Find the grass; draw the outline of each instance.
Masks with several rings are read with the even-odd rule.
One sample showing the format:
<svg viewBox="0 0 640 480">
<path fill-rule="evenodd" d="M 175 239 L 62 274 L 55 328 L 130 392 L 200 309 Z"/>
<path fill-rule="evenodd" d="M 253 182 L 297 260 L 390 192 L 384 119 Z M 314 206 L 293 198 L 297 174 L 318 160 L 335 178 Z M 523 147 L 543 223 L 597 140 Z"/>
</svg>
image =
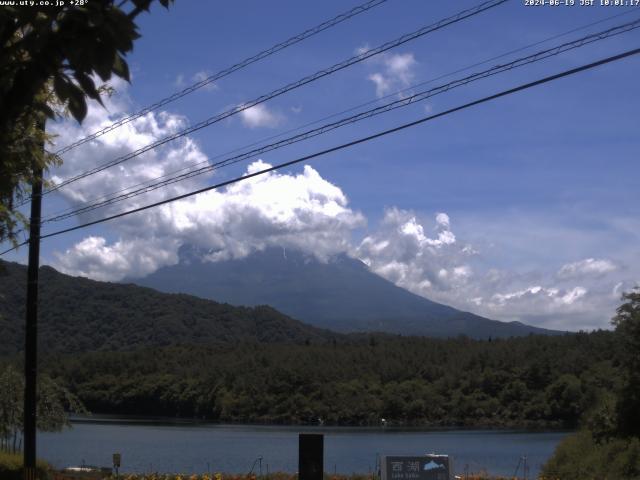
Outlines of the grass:
<svg viewBox="0 0 640 480">
<path fill-rule="evenodd" d="M 117 476 L 113 475 L 105 480 L 298 480 L 297 474 L 281 472 L 276 472 L 266 475 L 257 475 L 217 473 L 209 474 L 167 474 L 157 473 L 135 474 L 121 474 Z M 0 452 L 0 480 L 23 480 L 23 474 L 22 470 L 23 462 L 22 454 L 13 454 Z M 376 476 L 369 474 L 356 474 L 348 475 L 324 474 L 324 480 L 377 480 Z M 44 461 L 38 461 L 37 467 L 38 475 L 38 480 L 51 480 L 53 476 L 53 468 Z M 476 474 L 462 477 L 466 480 L 513 480 L 506 477 L 496 477 L 485 474 Z"/>
<path fill-rule="evenodd" d="M 5 480 L 23 480 L 23 457 L 21 453 L 19 454 L 0 452 L 0 479 Z M 52 469 L 50 465 L 43 461 L 37 461 L 37 478 L 40 480 L 50 480 Z"/>
<path fill-rule="evenodd" d="M 222 473 L 193 475 L 185 474 L 162 474 L 158 473 L 140 474 L 123 474 L 118 477 L 113 476 L 108 480 L 298 480 L 298 475 L 289 473 L 277 472 L 266 475 L 224 474 Z M 324 474 L 324 480 L 376 480 L 376 476 L 363 474 L 343 475 L 338 475 Z M 486 475 L 471 475 L 467 477 L 462 477 L 466 480 L 512 480 L 511 478 L 503 477 L 497 477 Z"/>
<path fill-rule="evenodd" d="M 640 439 L 632 437 L 603 439 L 599 441 L 592 436 L 591 432 L 584 430 L 567 437 L 559 444 L 551 458 L 543 468 L 542 477 L 549 480 L 563 479 L 598 480 L 636 480 L 640 478 Z"/>
</svg>

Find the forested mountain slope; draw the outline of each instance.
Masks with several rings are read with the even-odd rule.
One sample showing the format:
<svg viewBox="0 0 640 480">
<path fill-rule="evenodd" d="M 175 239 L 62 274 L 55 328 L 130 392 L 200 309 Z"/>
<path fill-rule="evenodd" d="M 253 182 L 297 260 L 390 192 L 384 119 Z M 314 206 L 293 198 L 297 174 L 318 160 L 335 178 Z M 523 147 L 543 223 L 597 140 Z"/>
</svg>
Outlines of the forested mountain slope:
<svg viewBox="0 0 640 480">
<path fill-rule="evenodd" d="M 301 343 L 329 341 L 341 335 L 303 324 L 267 306 L 251 308 L 233 306 L 182 294 L 167 294 L 139 286 L 95 281 L 62 274 L 50 267 L 42 267 L 40 271 L 39 312 L 38 336 L 43 351 L 77 352 L 99 350 L 123 350 L 144 347 L 183 344 L 199 344 L 253 342 Z M 10 354 L 22 349 L 24 341 L 24 328 L 26 281 L 26 266 L 0 260 L 0 354 Z"/>
</svg>

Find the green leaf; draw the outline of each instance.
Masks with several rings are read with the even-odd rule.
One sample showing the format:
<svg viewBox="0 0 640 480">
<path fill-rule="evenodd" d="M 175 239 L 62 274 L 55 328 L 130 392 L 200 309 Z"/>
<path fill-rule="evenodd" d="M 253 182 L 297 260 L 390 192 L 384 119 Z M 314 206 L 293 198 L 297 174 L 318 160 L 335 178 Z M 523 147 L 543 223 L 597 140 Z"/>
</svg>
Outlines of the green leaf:
<svg viewBox="0 0 640 480">
<path fill-rule="evenodd" d="M 137 9 L 138 8 L 148 11 L 151 3 L 152 3 L 152 0 L 131 0 Z"/>
<path fill-rule="evenodd" d="M 70 89 L 69 106 L 69 110 L 76 120 L 81 123 L 85 117 L 87 112 L 87 107 L 85 97 L 83 91 L 78 87 L 70 83 Z"/>
<path fill-rule="evenodd" d="M 87 75 L 78 71 L 75 75 L 76 79 L 87 96 L 97 101 L 104 106 L 99 92 L 98 92 L 92 79 Z"/>
<path fill-rule="evenodd" d="M 68 85 L 68 81 L 63 74 L 59 74 L 54 76 L 54 89 L 57 96 L 62 102 L 66 102 L 69 98 L 70 94 Z"/>
<path fill-rule="evenodd" d="M 130 82 L 130 75 L 128 65 L 122 56 L 116 54 L 115 57 L 112 69 L 115 74 L 124 79 Z"/>
<path fill-rule="evenodd" d="M 111 76 L 114 60 L 117 55 L 114 50 L 105 48 L 97 51 L 96 52 L 98 58 L 95 58 L 94 69 L 103 81 L 107 81 Z"/>
</svg>

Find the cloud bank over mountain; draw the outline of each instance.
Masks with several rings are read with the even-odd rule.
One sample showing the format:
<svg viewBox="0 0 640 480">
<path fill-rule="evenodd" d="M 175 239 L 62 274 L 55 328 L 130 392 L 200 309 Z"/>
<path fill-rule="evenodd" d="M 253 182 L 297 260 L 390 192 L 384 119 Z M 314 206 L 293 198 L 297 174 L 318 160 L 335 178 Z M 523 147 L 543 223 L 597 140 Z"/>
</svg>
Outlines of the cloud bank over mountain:
<svg viewBox="0 0 640 480">
<path fill-rule="evenodd" d="M 582 329 L 606 327 L 622 291 L 632 288 L 637 278 L 611 258 L 568 258 L 560 264 L 523 272 L 488 264 L 484 251 L 455 231 L 456 219 L 443 212 L 418 212 L 391 205 L 377 224 L 369 226 L 364 214 L 349 203 L 347 192 L 322 176 L 319 170 L 307 164 L 299 169 L 270 173 L 111 222 L 103 228 L 56 252 L 52 265 L 65 273 L 103 280 L 119 280 L 126 277 L 140 277 L 178 262 L 178 249 L 183 245 L 193 245 L 206 252 L 207 261 L 238 259 L 276 245 L 312 253 L 322 261 L 342 252 L 362 260 L 377 274 L 418 295 L 490 318 L 521 321 L 538 326 L 561 329 Z M 195 141 L 185 137 L 64 188 L 59 193 L 71 206 L 190 167 L 207 165 L 208 158 Z M 187 120 L 182 116 L 163 111 L 150 113 L 67 154 L 63 165 L 51 177 L 56 183 L 185 128 Z M 108 124 L 130 110 L 129 100 L 123 95 L 107 100 L 107 110 L 92 105 L 82 127 L 70 122 L 61 122 L 51 129 L 58 134 L 57 144 L 65 145 Z M 82 221 L 90 220 L 131 208 L 203 187 L 213 179 L 211 174 L 190 179 L 81 216 Z M 400 86 L 408 79 L 415 59 L 405 56 L 386 56 L 371 66 Z M 242 120 L 250 128 L 266 125 L 269 110 L 247 111 Z M 271 166 L 259 159 L 245 166 L 247 175 Z"/>
</svg>

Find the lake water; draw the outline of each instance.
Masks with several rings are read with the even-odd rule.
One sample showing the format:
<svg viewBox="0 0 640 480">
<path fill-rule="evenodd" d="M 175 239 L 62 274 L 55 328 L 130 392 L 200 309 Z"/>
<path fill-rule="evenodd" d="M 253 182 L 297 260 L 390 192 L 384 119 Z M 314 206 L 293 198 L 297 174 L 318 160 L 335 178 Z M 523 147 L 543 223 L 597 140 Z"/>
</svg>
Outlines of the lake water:
<svg viewBox="0 0 640 480">
<path fill-rule="evenodd" d="M 567 434 L 560 432 L 535 432 L 462 430 L 426 431 L 418 430 L 358 428 L 254 426 L 199 424 L 174 424 L 150 422 L 124 422 L 115 420 L 92 423 L 74 423 L 73 428 L 60 433 L 47 433 L 38 435 L 38 456 L 47 460 L 58 468 L 85 463 L 91 465 L 110 466 L 112 452 L 122 453 L 122 472 L 206 473 L 210 472 L 248 473 L 255 463 L 254 472 L 280 471 L 297 472 L 298 433 L 324 433 L 325 471 L 329 473 L 367 473 L 375 470 L 377 455 L 418 455 L 431 452 L 453 455 L 456 473 L 487 471 L 495 475 L 513 475 L 521 457 L 526 455 L 531 478 L 535 478 L 542 464 L 549 458 L 557 444 Z M 263 462 L 256 461 L 260 455 Z"/>
</svg>

